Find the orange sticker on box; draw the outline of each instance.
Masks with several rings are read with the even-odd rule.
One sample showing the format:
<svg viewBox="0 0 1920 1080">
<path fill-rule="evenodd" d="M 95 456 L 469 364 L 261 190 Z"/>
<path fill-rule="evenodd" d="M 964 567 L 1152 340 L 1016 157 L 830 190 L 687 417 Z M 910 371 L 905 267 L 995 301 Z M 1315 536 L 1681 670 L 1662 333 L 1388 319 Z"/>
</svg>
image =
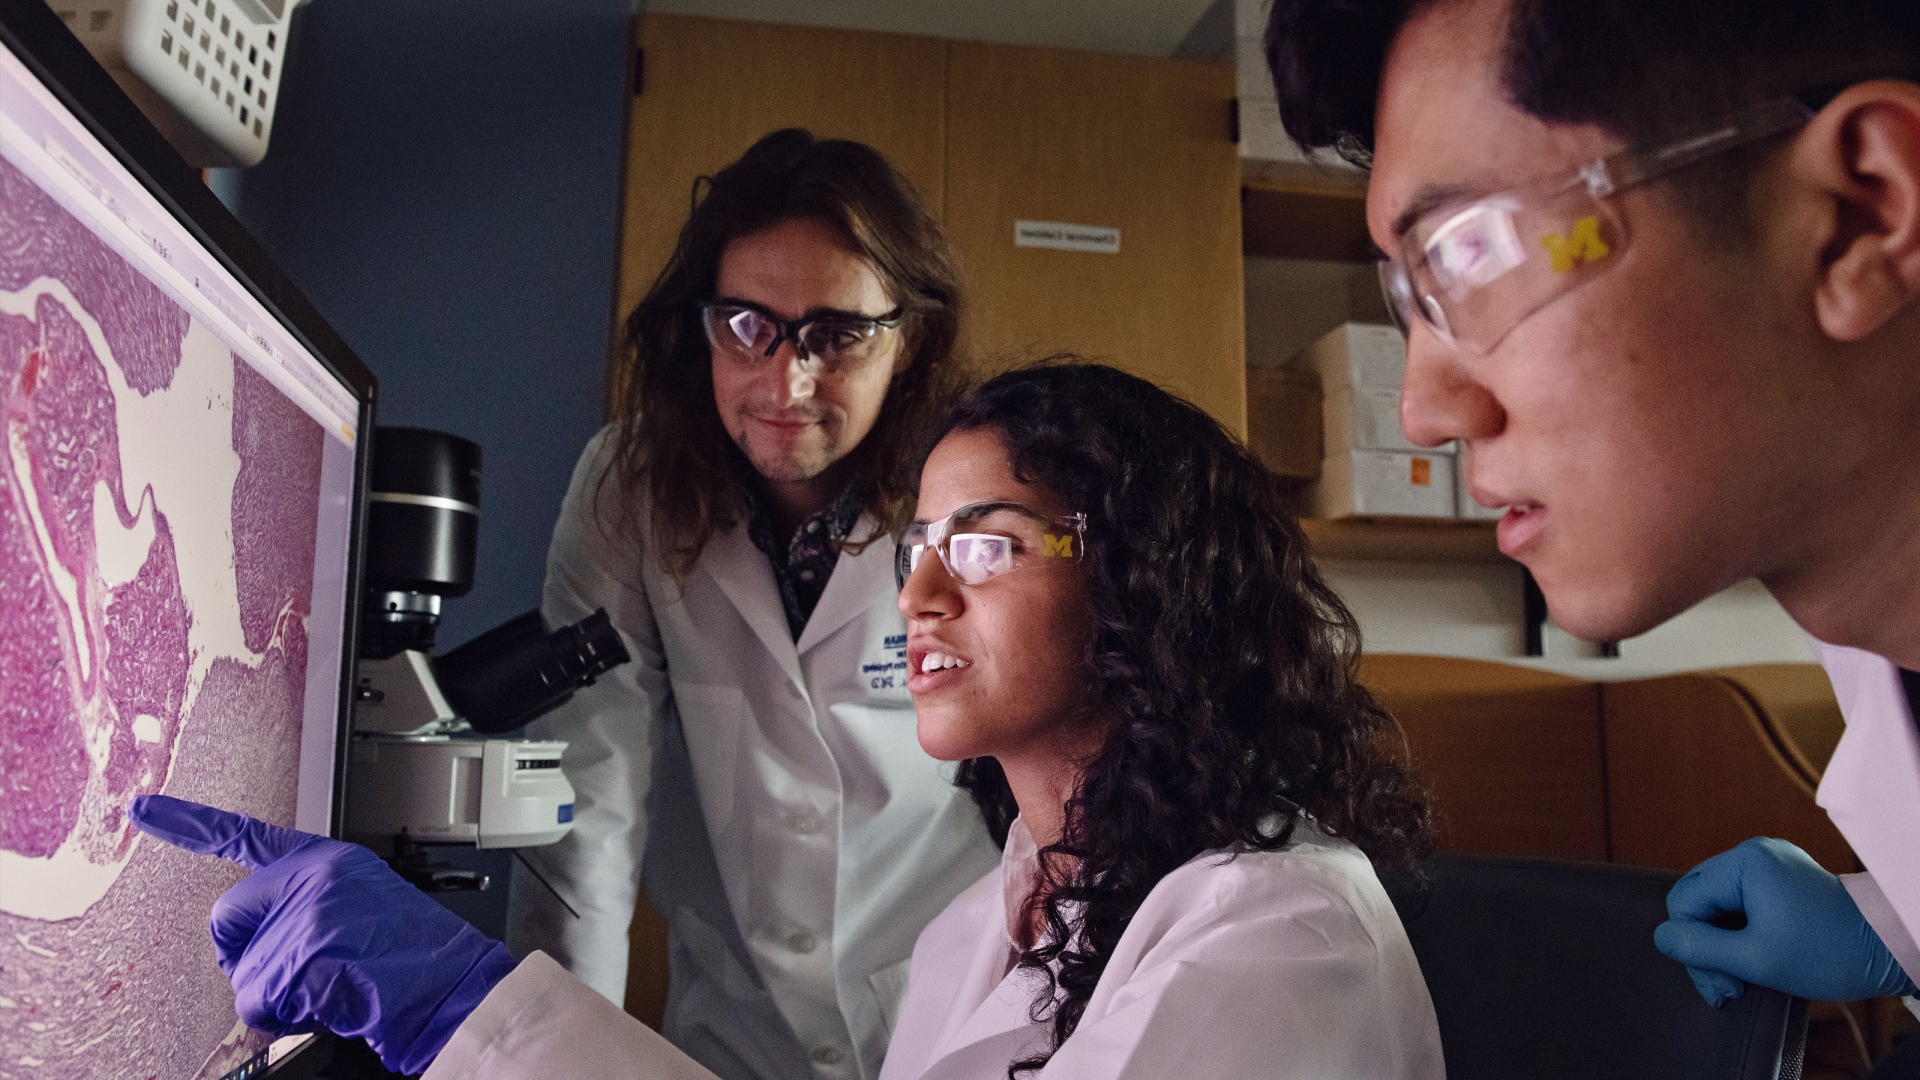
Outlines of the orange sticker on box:
<svg viewBox="0 0 1920 1080">
<path fill-rule="evenodd" d="M 1428 459 L 1419 457 L 1411 458 L 1410 481 L 1415 486 L 1430 486 L 1431 480 L 1432 462 Z"/>
</svg>

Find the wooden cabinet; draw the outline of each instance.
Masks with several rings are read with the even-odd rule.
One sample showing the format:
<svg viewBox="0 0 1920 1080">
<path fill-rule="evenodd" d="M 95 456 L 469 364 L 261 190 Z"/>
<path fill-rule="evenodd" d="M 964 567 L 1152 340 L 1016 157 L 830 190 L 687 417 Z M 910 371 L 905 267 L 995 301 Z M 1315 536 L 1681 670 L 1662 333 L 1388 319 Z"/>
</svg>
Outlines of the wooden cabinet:
<svg viewBox="0 0 1920 1080">
<path fill-rule="evenodd" d="M 1141 57 L 955 42 L 949 56 L 946 225 L 974 287 L 973 343 L 990 361 L 1064 349 L 1101 359 L 1175 390 L 1199 404 L 1242 438 L 1246 435 L 1246 389 L 1238 161 L 1230 130 L 1231 71 L 1223 67 Z M 1119 228 L 1118 255 L 1014 246 L 1016 219 Z"/>
<path fill-rule="evenodd" d="M 938 213 L 944 199 L 947 42 L 932 38 L 659 14 L 636 19 L 642 70 L 630 112 L 617 318 L 623 319 L 645 294 L 669 256 L 691 209 L 693 183 L 734 161 L 761 136 L 784 127 L 806 127 L 818 136 L 852 138 L 874 147 L 899 169 Z"/>
<path fill-rule="evenodd" d="M 1230 135 L 1231 68 L 1179 61 L 670 15 L 645 15 L 636 22 L 645 71 L 631 114 L 617 318 L 631 310 L 662 268 L 688 212 L 694 178 L 721 168 L 767 132 L 790 125 L 867 142 L 889 158 L 942 216 L 972 292 L 967 343 L 992 369 L 1029 356 L 1068 350 L 1112 363 L 1187 395 L 1243 438 L 1247 431 L 1238 161 Z M 1022 219 L 1119 228 L 1119 254 L 1015 247 L 1015 221 Z"/>
</svg>

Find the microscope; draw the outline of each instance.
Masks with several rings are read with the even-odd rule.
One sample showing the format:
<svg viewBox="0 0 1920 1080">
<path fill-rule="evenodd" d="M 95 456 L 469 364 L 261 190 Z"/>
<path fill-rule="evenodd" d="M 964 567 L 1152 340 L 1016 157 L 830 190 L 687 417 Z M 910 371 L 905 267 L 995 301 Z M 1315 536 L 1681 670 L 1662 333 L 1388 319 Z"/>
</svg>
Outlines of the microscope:
<svg viewBox="0 0 1920 1080">
<path fill-rule="evenodd" d="M 480 446 L 464 439 L 423 428 L 380 427 L 375 431 L 365 545 L 367 585 L 347 778 L 347 837 L 380 853 L 406 878 L 427 891 L 485 889 L 486 877 L 430 861 L 429 845 L 516 848 L 554 843 L 571 830 L 574 792 L 560 766 L 565 742 L 499 738 L 567 701 L 576 691 L 630 658 L 602 608 L 575 625 L 550 630 L 535 609 L 435 658 L 433 654 L 443 598 L 464 596 L 473 584 L 479 518 Z"/>
</svg>

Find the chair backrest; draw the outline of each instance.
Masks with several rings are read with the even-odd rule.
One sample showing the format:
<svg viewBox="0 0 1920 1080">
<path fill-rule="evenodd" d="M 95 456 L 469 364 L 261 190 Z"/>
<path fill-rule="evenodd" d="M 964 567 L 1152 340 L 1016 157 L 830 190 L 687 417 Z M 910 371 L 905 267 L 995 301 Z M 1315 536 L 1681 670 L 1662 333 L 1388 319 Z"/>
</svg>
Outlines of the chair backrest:
<svg viewBox="0 0 1920 1080">
<path fill-rule="evenodd" d="M 1602 684 L 1611 847 L 1609 861 L 1683 871 L 1753 836 L 1773 836 L 1795 843 L 1831 872 L 1844 873 L 1859 869 L 1853 851 L 1814 798 L 1815 787 L 1845 724 L 1823 671 L 1814 665 L 1769 665 L 1714 672 L 1698 672 Z"/>
<path fill-rule="evenodd" d="M 1361 679 L 1404 728 L 1416 766 L 1431 786 L 1444 849 L 1451 853 L 1608 861 L 1606 782 L 1600 688 L 1595 682 L 1509 664 L 1457 658 L 1368 653 L 1361 659 Z"/>
<path fill-rule="evenodd" d="M 1425 883 L 1388 881 L 1435 1003 L 1449 1080 L 1798 1080 L 1806 1030 L 1806 1003 L 1776 991 L 1754 986 L 1718 1011 L 1703 1002 L 1683 968 L 1654 949 L 1653 928 L 1666 918 L 1664 898 L 1678 874 L 1615 865 L 1441 855 L 1425 863 Z"/>
<path fill-rule="evenodd" d="M 1755 835 L 1774 836 L 1794 842 L 1835 874 L 1858 870 L 1857 859 L 1814 798 L 1814 787 L 1845 725 L 1824 671 L 1817 664 L 1768 664 L 1603 683 L 1492 661 L 1416 655 L 1368 654 L 1361 658 L 1360 679 L 1395 716 L 1405 732 L 1415 765 L 1431 785 L 1443 850 L 1451 854 L 1603 861 L 1684 870 Z"/>
</svg>

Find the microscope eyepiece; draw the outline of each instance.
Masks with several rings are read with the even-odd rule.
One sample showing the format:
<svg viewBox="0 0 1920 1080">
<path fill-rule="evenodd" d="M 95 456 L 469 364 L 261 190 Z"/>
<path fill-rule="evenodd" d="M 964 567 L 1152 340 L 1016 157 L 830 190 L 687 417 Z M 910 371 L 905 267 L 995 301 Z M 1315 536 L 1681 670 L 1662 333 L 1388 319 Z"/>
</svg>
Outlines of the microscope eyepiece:
<svg viewBox="0 0 1920 1080">
<path fill-rule="evenodd" d="M 580 622 L 549 632 L 538 611 L 530 611 L 433 660 L 435 673 L 449 704 L 480 734 L 496 734 L 516 729 L 567 701 L 577 689 L 591 685 L 600 674 L 631 659 L 603 608 Z"/>
</svg>

